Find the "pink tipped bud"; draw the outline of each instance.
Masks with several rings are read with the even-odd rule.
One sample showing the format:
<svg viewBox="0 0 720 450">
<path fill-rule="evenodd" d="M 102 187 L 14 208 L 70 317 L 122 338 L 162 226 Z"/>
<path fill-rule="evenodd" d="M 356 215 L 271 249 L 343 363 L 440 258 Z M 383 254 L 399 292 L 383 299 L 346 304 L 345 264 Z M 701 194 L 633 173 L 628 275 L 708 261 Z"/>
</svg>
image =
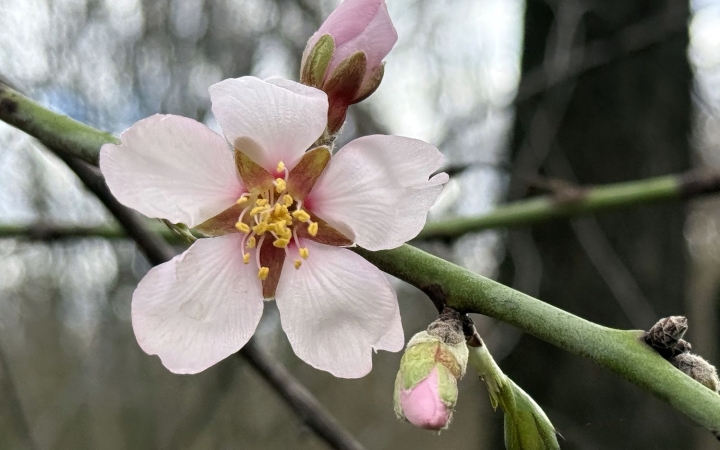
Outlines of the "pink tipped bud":
<svg viewBox="0 0 720 450">
<path fill-rule="evenodd" d="M 421 428 L 432 430 L 446 429 L 452 417 L 454 408 L 458 399 L 457 381 L 462 378 L 465 373 L 468 360 L 468 351 L 459 314 L 453 311 L 445 312 L 424 331 L 415 335 L 408 344 L 401 360 L 394 391 L 394 409 L 399 419 L 404 419 Z"/>
<path fill-rule="evenodd" d="M 443 401 L 440 396 L 438 369 L 434 368 L 427 377 L 410 389 L 401 389 L 400 394 L 400 404 L 405 419 L 411 423 L 423 429 L 436 430 L 440 430 L 446 428 L 452 416 L 452 411 Z"/>
<path fill-rule="evenodd" d="M 329 131 L 333 133 L 338 131 L 344 120 L 347 107 L 364 99 L 373 93 L 380 84 L 384 71 L 383 60 L 393 47 L 397 39 L 397 33 L 388 14 L 387 7 L 384 0 L 345 0 L 334 10 L 314 35 L 310 38 L 303 54 L 301 70 L 301 83 L 322 89 L 327 93 L 331 107 Z"/>
</svg>

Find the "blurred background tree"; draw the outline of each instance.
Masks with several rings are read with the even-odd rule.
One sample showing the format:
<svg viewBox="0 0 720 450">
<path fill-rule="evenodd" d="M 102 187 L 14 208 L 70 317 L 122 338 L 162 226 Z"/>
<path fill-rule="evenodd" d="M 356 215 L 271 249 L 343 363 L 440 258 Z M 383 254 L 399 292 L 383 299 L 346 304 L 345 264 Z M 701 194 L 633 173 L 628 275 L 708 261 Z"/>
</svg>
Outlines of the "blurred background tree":
<svg viewBox="0 0 720 450">
<path fill-rule="evenodd" d="M 689 5 L 675 1 L 587 2 L 529 0 L 527 4 L 519 0 L 388 0 L 400 38 L 389 58 L 384 84 L 370 100 L 352 108 L 342 141 L 364 134 L 393 133 L 432 141 L 444 152 L 453 175 L 430 218 L 482 214 L 504 199 L 514 200 L 543 191 L 568 189 L 556 180 L 584 184 L 607 183 L 681 171 L 692 165 L 717 164 L 720 145 L 716 124 L 720 3 L 696 0 L 691 30 Z M 200 375 L 174 376 L 136 346 L 129 319 L 131 291 L 149 266 L 130 241 L 97 239 L 42 240 L 43 230 L 54 225 L 102 225 L 113 220 L 63 165 L 22 133 L 0 123 L 0 221 L 28 226 L 31 238 L 0 238 L 0 447 L 41 449 L 274 448 L 324 448 L 253 371 L 233 357 Z M 118 133 L 138 119 L 159 112 L 190 116 L 215 127 L 206 87 L 222 79 L 244 75 L 296 77 L 305 41 L 337 3 L 331 0 L 0 0 L 0 77 L 36 100 L 97 127 Z M 654 206 L 520 229 L 470 233 L 453 242 L 422 242 L 423 248 L 603 325 L 647 329 L 659 316 L 684 313 L 690 315 L 690 338 L 702 354 L 716 361 L 716 297 L 720 281 L 717 201 L 710 199 L 687 205 Z M 709 448 L 711 437 L 662 403 L 594 365 L 496 322 L 478 317 L 479 330 L 505 371 L 539 401 L 566 439 L 562 448 Z M 360 380 L 340 380 L 306 366 L 294 356 L 279 326 L 277 311 L 269 304 L 257 339 L 295 373 L 333 414 L 369 448 L 502 448 L 501 414 L 491 411 L 484 388 L 472 375 L 463 381 L 454 425 L 437 437 L 395 420 L 391 404 L 392 386 L 400 355 L 379 353 L 372 374 Z M 419 291 L 397 282 L 406 337 L 425 327 L 435 316 L 434 308 Z M 689 34 L 694 83 L 687 56 Z"/>
</svg>

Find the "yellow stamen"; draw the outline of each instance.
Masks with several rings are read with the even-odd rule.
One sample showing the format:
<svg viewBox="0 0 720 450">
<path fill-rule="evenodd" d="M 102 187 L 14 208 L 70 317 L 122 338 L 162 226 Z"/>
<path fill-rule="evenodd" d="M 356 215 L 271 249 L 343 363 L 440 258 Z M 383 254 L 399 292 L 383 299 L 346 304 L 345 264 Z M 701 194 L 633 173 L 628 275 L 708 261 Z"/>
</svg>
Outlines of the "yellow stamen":
<svg viewBox="0 0 720 450">
<path fill-rule="evenodd" d="M 243 256 L 243 262 L 244 264 L 248 264 L 250 260 L 250 255 L 249 253 L 245 253 Z"/>
<path fill-rule="evenodd" d="M 283 161 L 280 161 L 277 166 L 276 171 L 279 172 L 284 172 L 285 168 L 285 165 Z"/>
<path fill-rule="evenodd" d="M 254 216 L 261 213 L 268 211 L 269 207 L 267 206 L 256 206 L 258 207 L 253 208 L 250 213 L 251 216 Z"/>
<path fill-rule="evenodd" d="M 259 279 L 264 281 L 267 277 L 269 273 L 269 268 L 264 266 L 260 268 L 258 272 L 258 277 Z"/>
<path fill-rule="evenodd" d="M 253 236 L 252 236 L 248 238 L 246 246 L 251 249 L 256 247 L 256 238 Z"/>
<path fill-rule="evenodd" d="M 242 222 L 237 222 L 235 225 L 235 226 L 240 232 L 245 233 L 249 233 L 250 229 L 250 227 L 246 224 Z"/>
<path fill-rule="evenodd" d="M 292 206 L 293 200 L 292 196 L 286 194 L 282 196 L 283 205 L 286 207 Z"/>
<path fill-rule="evenodd" d="M 249 198 L 246 196 L 241 196 L 236 202 L 237 205 L 242 205 L 248 202 Z"/>
<path fill-rule="evenodd" d="M 297 258 L 294 262 L 294 265 L 295 269 L 299 269 L 301 267 L 302 263 L 302 261 L 298 259 Z"/>
<path fill-rule="evenodd" d="M 260 223 L 253 227 L 253 231 L 258 235 L 261 235 L 266 232 L 268 228 L 268 224 L 264 222 L 260 222 Z"/>
<path fill-rule="evenodd" d="M 276 203 L 273 211 L 272 214 L 274 216 L 277 218 L 283 215 L 283 209 L 284 207 L 278 203 Z"/>
<path fill-rule="evenodd" d="M 299 253 L 302 258 L 306 260 L 308 259 L 309 255 L 309 249 L 304 247 L 300 248 L 299 249 Z"/>
<path fill-rule="evenodd" d="M 300 221 L 301 222 L 306 222 L 310 219 L 310 215 L 305 211 L 301 209 L 292 212 L 292 217 Z"/>
<path fill-rule="evenodd" d="M 318 223 L 316 222 L 312 222 L 308 227 L 308 232 L 311 236 L 315 237 L 318 231 Z"/>
<path fill-rule="evenodd" d="M 265 206 L 268 204 L 268 200 L 266 199 L 259 199 L 255 201 L 257 207 L 258 206 Z"/>
<path fill-rule="evenodd" d="M 286 228 L 286 221 L 284 220 L 277 220 L 273 223 L 275 227 L 275 231 L 278 233 L 283 233 Z"/>
<path fill-rule="evenodd" d="M 275 180 L 276 192 L 279 194 L 285 191 L 286 189 L 286 182 L 283 178 L 278 178 Z"/>
<path fill-rule="evenodd" d="M 284 239 L 282 238 L 280 239 L 276 239 L 273 243 L 274 246 L 278 248 L 286 248 L 290 241 L 288 239 Z"/>
</svg>

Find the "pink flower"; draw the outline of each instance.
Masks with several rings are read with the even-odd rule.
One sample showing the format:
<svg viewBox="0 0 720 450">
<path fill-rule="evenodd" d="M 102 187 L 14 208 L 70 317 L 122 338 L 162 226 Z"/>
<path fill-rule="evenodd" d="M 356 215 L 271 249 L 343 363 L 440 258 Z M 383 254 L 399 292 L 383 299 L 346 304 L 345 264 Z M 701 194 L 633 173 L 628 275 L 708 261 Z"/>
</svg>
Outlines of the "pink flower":
<svg viewBox="0 0 720 450">
<path fill-rule="evenodd" d="M 276 298 L 284 329 L 296 354 L 311 365 L 340 377 L 360 377 L 370 372 L 372 349 L 399 351 L 404 343 L 396 295 L 383 273 L 352 251 L 342 248 L 356 244 L 371 250 L 391 249 L 415 237 L 424 225 L 428 211 L 448 177 L 443 173 L 427 179 L 442 164 L 442 156 L 433 146 L 413 139 L 391 136 L 369 136 L 352 141 L 331 158 L 328 148 L 320 147 L 306 152 L 326 128 L 328 99 L 322 91 L 281 79 L 264 81 L 251 77 L 224 80 L 210 88 L 214 113 L 223 130 L 225 139 L 194 120 L 173 115 L 156 115 L 140 121 L 121 134 L 121 145 L 104 145 L 101 151 L 100 167 L 113 194 L 126 205 L 146 215 L 184 223 L 214 237 L 198 240 L 184 253 L 150 270 L 139 284 L 133 296 L 132 321 L 136 337 L 144 352 L 158 355 L 169 370 L 178 373 L 198 373 L 239 350 L 253 334 L 263 311 L 263 299 Z"/>
<path fill-rule="evenodd" d="M 320 88 L 328 94 L 330 106 L 329 110 L 328 129 L 331 134 L 336 133 L 341 127 L 344 121 L 348 106 L 366 98 L 376 90 L 382 79 L 384 72 L 383 60 L 394 46 L 398 37 L 387 10 L 385 0 L 345 0 L 334 10 L 313 36 L 309 40 L 302 59 L 301 80 L 304 84 Z"/>
<path fill-rule="evenodd" d="M 403 414 L 406 419 L 413 424 L 423 429 L 438 430 L 445 428 L 452 417 L 452 410 L 448 408 L 441 398 L 439 386 L 438 369 L 434 367 L 429 375 L 413 387 L 407 390 L 403 389 L 400 393 L 400 402 Z"/>
</svg>

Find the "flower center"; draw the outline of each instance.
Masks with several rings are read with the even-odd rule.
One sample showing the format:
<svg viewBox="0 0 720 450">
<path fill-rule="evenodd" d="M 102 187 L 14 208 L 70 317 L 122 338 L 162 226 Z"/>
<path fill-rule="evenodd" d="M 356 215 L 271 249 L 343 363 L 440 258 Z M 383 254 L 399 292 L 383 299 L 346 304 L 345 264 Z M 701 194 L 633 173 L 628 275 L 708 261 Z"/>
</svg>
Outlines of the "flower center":
<svg viewBox="0 0 720 450">
<path fill-rule="evenodd" d="M 255 248 L 258 271 L 258 279 L 266 280 L 270 268 L 261 266 L 259 252 L 266 238 L 272 240 L 272 246 L 285 249 L 286 255 L 288 245 L 292 242 L 297 246 L 299 255 L 303 259 L 307 259 L 309 255 L 309 250 L 299 245 L 297 234 L 297 227 L 306 224 L 308 234 L 315 236 L 318 231 L 318 223 L 312 221 L 310 216 L 302 207 L 302 201 L 291 196 L 287 190 L 287 183 L 288 171 L 284 163 L 279 161 L 276 172 L 284 175 L 274 180 L 272 189 L 245 193 L 237 200 L 237 204 L 244 207 L 239 216 L 235 227 L 245 235 L 242 240 L 243 263 L 248 264 L 250 260 L 250 251 Z M 299 269 L 302 264 L 302 259 L 295 259 L 294 268 Z"/>
</svg>

